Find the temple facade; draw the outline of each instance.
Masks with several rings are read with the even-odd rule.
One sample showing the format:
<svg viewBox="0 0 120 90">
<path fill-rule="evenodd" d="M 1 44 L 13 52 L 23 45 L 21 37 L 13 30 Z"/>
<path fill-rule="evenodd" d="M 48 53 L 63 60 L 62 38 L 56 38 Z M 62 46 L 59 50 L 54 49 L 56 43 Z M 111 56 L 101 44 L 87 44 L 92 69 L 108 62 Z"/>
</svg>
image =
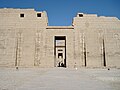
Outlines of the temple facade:
<svg viewBox="0 0 120 90">
<path fill-rule="evenodd" d="M 0 11 L 0 67 L 16 67 L 14 66 L 23 67 L 43 67 L 47 68 L 54 67 L 62 67 L 73 68 L 88 67 L 92 68 L 97 67 L 107 67 L 120 68 L 120 21 L 118 18 L 114 17 L 110 17 L 98 16 L 95 14 L 90 14 L 78 13 L 76 17 L 73 18 L 73 21 L 71 26 L 49 26 L 48 23 L 48 19 L 46 11 L 38 12 L 33 9 L 19 9 L 5 8 L 1 8 Z"/>
</svg>

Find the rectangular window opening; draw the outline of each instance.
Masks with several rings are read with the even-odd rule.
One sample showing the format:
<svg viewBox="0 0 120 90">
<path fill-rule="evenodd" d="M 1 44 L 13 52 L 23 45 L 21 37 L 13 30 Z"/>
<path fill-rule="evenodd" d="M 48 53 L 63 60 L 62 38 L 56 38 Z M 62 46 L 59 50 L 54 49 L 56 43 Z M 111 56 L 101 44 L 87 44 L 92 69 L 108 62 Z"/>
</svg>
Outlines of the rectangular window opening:
<svg viewBox="0 0 120 90">
<path fill-rule="evenodd" d="M 20 14 L 20 17 L 24 17 L 24 14 Z"/>
<path fill-rule="evenodd" d="M 83 14 L 79 14 L 79 17 L 83 17 Z"/>
<path fill-rule="evenodd" d="M 37 17 L 41 17 L 41 13 L 37 13 Z"/>
</svg>

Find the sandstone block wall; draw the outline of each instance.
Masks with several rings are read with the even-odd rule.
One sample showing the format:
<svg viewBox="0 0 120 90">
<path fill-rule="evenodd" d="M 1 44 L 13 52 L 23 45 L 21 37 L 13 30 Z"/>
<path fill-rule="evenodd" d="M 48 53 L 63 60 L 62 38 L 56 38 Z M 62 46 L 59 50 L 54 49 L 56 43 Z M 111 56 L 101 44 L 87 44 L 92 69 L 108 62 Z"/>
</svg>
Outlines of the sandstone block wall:
<svg viewBox="0 0 120 90">
<path fill-rule="evenodd" d="M 106 65 L 104 66 L 111 67 L 119 67 L 120 63 L 120 57 L 119 59 L 120 53 L 119 55 L 120 49 L 119 47 L 120 43 L 119 39 L 120 27 L 120 20 L 114 17 L 99 17 L 96 15 L 82 14 L 83 16 L 81 17 L 78 15 L 82 13 L 78 13 L 77 17 L 74 18 L 74 20 L 73 24 L 75 28 L 76 32 L 77 32 L 83 35 L 85 44 L 86 44 L 86 63 L 88 67 L 103 67 L 104 65 L 104 50 L 105 52 L 105 57 Z M 103 42 L 104 40 L 104 44 L 103 46 Z"/>
<path fill-rule="evenodd" d="M 120 20 L 115 17 L 105 17 L 103 16 L 99 17 L 95 14 L 88 14 L 78 13 L 76 17 L 74 17 L 72 26 L 48 26 L 48 19 L 47 14 L 45 11 L 41 12 L 38 12 L 33 9 L 13 9 L 3 8 L 5 9 L 0 9 L 0 66 L 5 66 L 12 67 L 16 66 L 23 67 L 55 67 L 55 59 L 54 50 L 55 36 L 65 36 L 66 38 L 66 66 L 71 68 L 78 67 L 115 67 L 120 68 Z"/>
<path fill-rule="evenodd" d="M 38 12 L 34 11 L 34 9 L 0 9 L 0 44 L 0 53 L 1 51 L 0 60 L 0 66 L 13 66 L 17 65 L 19 66 L 30 67 L 35 65 L 37 61 L 38 61 L 36 57 L 37 53 L 37 52 L 36 48 L 40 48 L 36 46 L 36 43 L 38 43 L 34 40 L 37 40 L 39 36 L 43 34 L 41 33 L 45 33 L 44 32 L 48 23 L 47 21 L 47 17 L 46 12 Z M 43 46 L 42 44 L 43 42 L 43 38 L 41 42 L 41 39 L 39 43 L 42 49 Z M 38 13 L 42 15 L 39 17 L 37 17 L 37 15 Z M 19 16 L 22 14 L 24 14 L 24 17 Z M 39 51 L 42 52 L 42 50 Z"/>
</svg>

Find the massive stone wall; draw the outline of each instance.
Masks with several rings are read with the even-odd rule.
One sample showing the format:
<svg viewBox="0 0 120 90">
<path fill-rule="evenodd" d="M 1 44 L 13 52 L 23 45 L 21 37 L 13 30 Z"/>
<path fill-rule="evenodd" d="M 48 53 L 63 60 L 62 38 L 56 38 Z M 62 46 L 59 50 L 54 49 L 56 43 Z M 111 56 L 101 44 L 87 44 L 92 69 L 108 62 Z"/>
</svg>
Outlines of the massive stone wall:
<svg viewBox="0 0 120 90">
<path fill-rule="evenodd" d="M 120 53 L 119 55 L 120 50 L 119 46 L 120 46 L 119 36 L 120 32 L 120 20 L 114 17 L 98 17 L 97 15 L 87 14 L 78 13 L 77 17 L 74 18 L 74 20 L 73 24 L 77 34 L 79 33 L 79 34 L 84 35 L 81 37 L 84 37 L 84 40 L 82 38 L 78 38 L 82 41 L 80 42 L 84 41 L 85 44 L 84 46 L 86 49 L 86 63 L 88 67 L 100 67 L 104 66 L 113 67 L 120 67 Z M 84 52 L 81 52 L 81 56 L 82 54 Z M 77 43 L 79 42 L 77 41 L 76 41 Z M 75 35 L 77 36 L 79 35 Z M 78 40 L 77 38 L 76 40 Z"/>
<path fill-rule="evenodd" d="M 48 23 L 47 18 L 46 12 L 37 12 L 33 10 L 35 9 L 0 9 L 0 66 L 15 66 L 15 65 L 27 67 L 30 66 L 34 66 L 34 63 L 35 65 L 37 60 L 36 57 L 37 51 L 35 47 L 37 42 L 35 44 L 35 41 L 38 37 L 43 34 L 45 30 Z M 41 44 L 41 48 L 43 47 L 42 42 L 43 44 L 44 39 L 40 44 Z M 37 14 L 40 14 L 40 17 L 37 16 Z M 24 16 L 21 16 L 21 14 L 24 14 Z"/>
<path fill-rule="evenodd" d="M 0 66 L 5 66 L 12 67 L 16 66 L 23 67 L 31 67 L 35 66 L 40 67 L 55 67 L 55 59 L 54 50 L 55 36 L 65 36 L 66 38 L 66 66 L 69 67 L 116 67 L 120 68 L 120 20 L 115 17 L 102 17 L 104 16 L 99 17 L 96 15 L 92 14 L 88 14 L 78 13 L 76 17 L 74 17 L 72 26 L 48 26 L 48 20 L 47 15 L 45 11 L 41 12 L 37 12 L 33 9 L 13 9 L 3 8 L 5 9 L 0 9 Z"/>
<path fill-rule="evenodd" d="M 73 39 L 74 35 L 73 33 L 74 29 L 73 26 L 48 26 L 46 31 L 47 37 L 46 36 L 47 44 L 47 53 L 46 60 L 52 60 L 53 65 L 54 63 L 54 59 L 55 61 L 54 56 L 54 37 L 57 36 L 65 36 L 66 38 L 66 66 L 69 67 L 73 67 L 75 62 L 74 57 L 74 37 Z"/>
</svg>

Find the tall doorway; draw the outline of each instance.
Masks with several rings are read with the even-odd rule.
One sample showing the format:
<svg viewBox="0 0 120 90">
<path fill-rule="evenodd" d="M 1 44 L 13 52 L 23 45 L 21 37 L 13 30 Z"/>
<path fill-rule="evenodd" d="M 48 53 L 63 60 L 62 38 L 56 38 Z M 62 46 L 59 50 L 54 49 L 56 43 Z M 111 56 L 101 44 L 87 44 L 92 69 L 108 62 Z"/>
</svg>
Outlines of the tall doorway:
<svg viewBox="0 0 120 90">
<path fill-rule="evenodd" d="M 54 66 L 57 67 L 66 67 L 66 36 L 55 36 L 54 39 Z"/>
</svg>

